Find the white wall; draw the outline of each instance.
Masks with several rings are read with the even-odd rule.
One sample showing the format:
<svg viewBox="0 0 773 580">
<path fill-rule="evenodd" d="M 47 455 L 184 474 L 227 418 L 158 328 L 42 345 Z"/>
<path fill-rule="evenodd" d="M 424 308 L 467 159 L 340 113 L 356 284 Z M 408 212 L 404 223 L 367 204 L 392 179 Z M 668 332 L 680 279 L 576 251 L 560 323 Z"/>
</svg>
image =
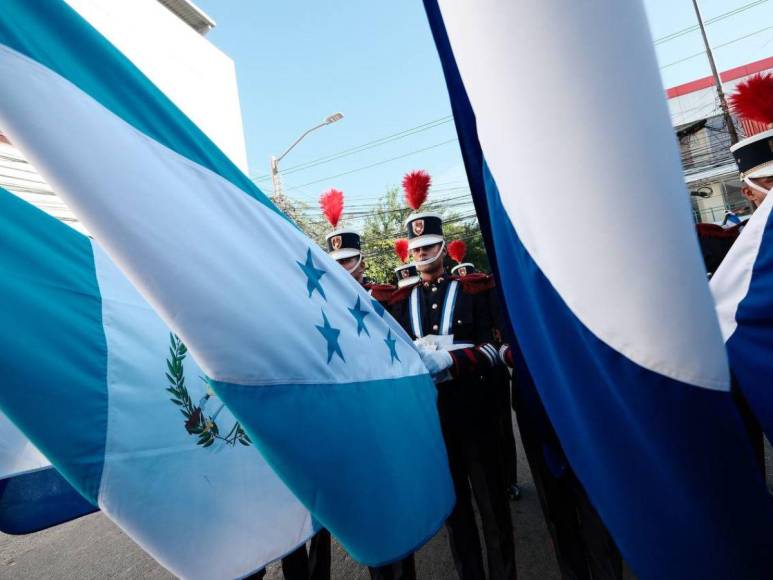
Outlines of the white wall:
<svg viewBox="0 0 773 580">
<path fill-rule="evenodd" d="M 243 171 L 247 172 L 247 158 L 234 63 L 232 60 L 156 0 L 65 0 L 131 60 L 205 132 Z"/>
<path fill-rule="evenodd" d="M 131 60 L 164 92 L 246 173 L 248 169 L 246 151 L 234 64 L 232 60 L 156 0 L 65 0 Z M 0 185 L 37 207 L 84 233 L 84 229 L 72 213 L 17 149 L 0 139 Z"/>
</svg>

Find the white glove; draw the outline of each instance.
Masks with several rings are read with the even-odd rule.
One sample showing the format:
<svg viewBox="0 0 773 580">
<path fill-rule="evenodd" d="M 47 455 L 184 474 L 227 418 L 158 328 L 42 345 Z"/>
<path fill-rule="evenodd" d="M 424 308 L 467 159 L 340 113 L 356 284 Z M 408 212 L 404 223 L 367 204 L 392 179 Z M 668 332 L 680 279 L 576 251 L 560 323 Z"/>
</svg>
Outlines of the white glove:
<svg viewBox="0 0 773 580">
<path fill-rule="evenodd" d="M 451 367 L 454 361 L 448 351 L 442 350 L 429 351 L 421 350 L 419 352 L 422 360 L 431 375 L 435 377 L 439 375 Z"/>
<path fill-rule="evenodd" d="M 433 352 L 437 350 L 437 345 L 426 337 L 421 337 L 413 341 L 414 345 L 420 353 Z"/>
</svg>

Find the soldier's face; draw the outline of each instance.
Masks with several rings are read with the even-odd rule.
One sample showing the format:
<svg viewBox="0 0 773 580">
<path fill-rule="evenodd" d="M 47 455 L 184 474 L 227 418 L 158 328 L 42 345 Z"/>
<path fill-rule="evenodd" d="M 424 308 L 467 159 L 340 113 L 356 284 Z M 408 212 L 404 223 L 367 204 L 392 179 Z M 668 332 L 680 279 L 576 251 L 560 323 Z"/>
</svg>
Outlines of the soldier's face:
<svg viewBox="0 0 773 580">
<path fill-rule="evenodd" d="M 365 259 L 360 260 L 360 263 L 355 267 L 359 259 L 359 255 L 354 257 L 338 260 L 338 263 L 352 275 L 357 281 L 361 283 L 364 277 L 365 265 Z"/>
<path fill-rule="evenodd" d="M 412 249 L 411 251 L 414 262 L 418 262 L 436 257 L 443 247 L 442 243 L 435 244 Z M 433 272 L 439 268 L 442 269 L 443 260 L 439 257 L 438 259 L 430 263 L 422 265 L 417 265 L 417 270 L 420 272 Z"/>
<path fill-rule="evenodd" d="M 745 198 L 753 203 L 756 207 L 760 206 L 766 197 L 766 194 L 763 193 L 754 188 L 749 187 L 748 185 L 745 185 L 740 189 Z M 770 191 L 773 186 L 773 176 L 770 177 L 756 178 L 750 180 L 755 184 L 765 190 Z"/>
</svg>

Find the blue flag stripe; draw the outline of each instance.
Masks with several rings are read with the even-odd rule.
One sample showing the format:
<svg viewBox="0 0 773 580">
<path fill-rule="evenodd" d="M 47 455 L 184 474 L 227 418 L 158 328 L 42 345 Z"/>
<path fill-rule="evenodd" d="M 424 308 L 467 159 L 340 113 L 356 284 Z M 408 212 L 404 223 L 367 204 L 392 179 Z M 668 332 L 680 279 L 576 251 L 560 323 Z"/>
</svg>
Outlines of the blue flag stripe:
<svg viewBox="0 0 773 580">
<path fill-rule="evenodd" d="M 107 350 L 102 321 L 101 300 L 94 267 L 92 248 L 87 238 L 0 188 L 0 272 L 0 293 L 6 306 L 0 310 L 0 340 L 4 373 L 4 385 L 0 392 L 3 411 L 51 461 L 71 484 L 95 505 L 102 472 L 107 422 L 107 390 L 106 386 Z M 80 385 L 79 393 L 73 393 L 70 385 Z"/>
<path fill-rule="evenodd" d="M 7 534 L 30 534 L 97 511 L 97 508 L 88 501 L 65 480 L 52 466 L 38 471 L 0 480 L 0 531 Z"/>
<path fill-rule="evenodd" d="M 411 553 L 424 544 L 441 527 L 453 506 L 453 488 L 447 473 L 446 453 L 442 441 L 437 436 L 436 391 L 424 375 L 345 384 L 251 386 L 212 382 L 215 390 L 259 444 L 261 451 L 287 484 L 322 524 L 337 530 L 337 536 L 356 560 L 375 567 Z M 404 485 L 405 479 L 420 475 L 422 482 L 414 487 Z M 330 461 L 333 455 L 325 451 L 338 447 L 335 457 L 346 464 L 338 466 Z M 363 534 L 363 514 L 367 514 L 367 534 Z M 352 493 L 352 489 L 369 489 L 369 494 Z M 437 491 L 431 498 L 423 491 L 428 488 Z M 341 474 L 346 471 L 347 482 L 342 485 Z M 373 440 L 382 440 L 381 445 L 374 449 Z M 259 431 L 249 428 L 257 423 Z M 343 419 L 331 422 L 331 416 Z M 383 554 L 391 554 L 386 561 Z"/>
</svg>

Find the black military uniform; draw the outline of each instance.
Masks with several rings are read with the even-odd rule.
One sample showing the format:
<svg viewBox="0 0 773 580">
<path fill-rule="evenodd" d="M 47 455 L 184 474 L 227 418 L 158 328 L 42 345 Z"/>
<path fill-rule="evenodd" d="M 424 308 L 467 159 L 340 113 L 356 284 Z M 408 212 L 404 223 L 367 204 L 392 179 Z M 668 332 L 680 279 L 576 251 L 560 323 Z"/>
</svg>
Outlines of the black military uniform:
<svg viewBox="0 0 773 580">
<path fill-rule="evenodd" d="M 397 320 L 414 339 L 431 335 L 453 335 L 451 379 L 438 384 L 438 409 L 457 500 L 455 508 L 446 523 L 452 552 L 458 574 L 462 580 L 485 578 L 481 546 L 471 499 L 473 493 L 481 516 L 490 578 L 516 578 L 515 555 L 509 505 L 506 494 L 498 441 L 498 398 L 491 388 L 492 372 L 499 364 L 495 345 L 496 323 L 490 304 L 493 281 L 491 277 L 480 274 L 461 278 L 443 275 L 432 281 L 418 282 L 399 289 L 390 300 L 391 311 Z M 407 221 L 409 239 L 414 247 L 442 242 L 442 222 L 439 216 L 432 214 L 413 214 Z"/>
</svg>

